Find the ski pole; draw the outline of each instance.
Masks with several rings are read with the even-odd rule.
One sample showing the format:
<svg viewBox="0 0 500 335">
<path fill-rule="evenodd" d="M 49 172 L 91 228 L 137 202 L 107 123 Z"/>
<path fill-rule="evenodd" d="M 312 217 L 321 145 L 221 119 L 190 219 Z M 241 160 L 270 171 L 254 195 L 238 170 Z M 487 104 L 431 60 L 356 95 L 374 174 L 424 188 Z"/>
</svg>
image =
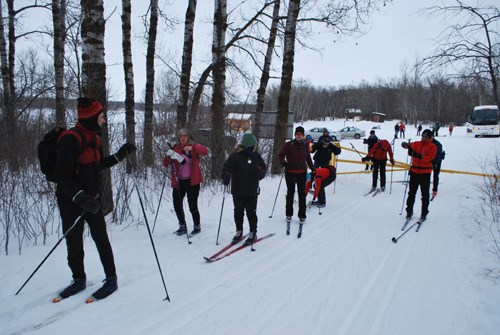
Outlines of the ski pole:
<svg viewBox="0 0 500 335">
<path fill-rule="evenodd" d="M 58 241 L 42 261 L 24 283 L 15 294 L 16 296 L 20 292 L 29 281 L 44 263 L 61 242 L 71 231 L 78 223 L 82 222 L 86 213 L 84 210 L 82 213 Z"/>
<path fill-rule="evenodd" d="M 405 188 L 403 200 L 401 210 L 399 214 L 400 215 L 402 215 L 404 205 L 407 191 L 408 186 L 410 177 L 409 173 L 408 175 L 408 179 L 407 177 Z"/>
<path fill-rule="evenodd" d="M 281 184 L 283 179 L 284 173 L 282 173 L 279 184 L 276 195 L 274 203 L 271 214 L 269 217 L 270 218 L 272 218 L 276 203 L 280 188 Z"/>
<path fill-rule="evenodd" d="M 419 221 L 417 221 L 396 238 L 397 237 L 393 237 L 392 240 L 393 243 L 397 243 L 397 241 L 409 231 L 416 225 L 419 224 Z"/>
<path fill-rule="evenodd" d="M 393 178 L 394 165 L 391 164 L 391 171 L 390 186 L 390 190 L 389 194 L 392 194 L 392 190 Z M 391 144 L 392 145 L 393 157 L 395 156 L 395 140 L 394 138 Z"/>
<path fill-rule="evenodd" d="M 170 303 L 170 298 L 167 289 L 162 271 L 157 253 L 152 235 L 152 233 L 148 222 L 147 217 L 140 192 L 134 175 L 132 175 L 132 179 L 136 190 L 140 205 L 147 228 L 150 240 L 154 253 L 160 274 L 163 285 L 165 290 L 166 296 L 166 298 L 162 300 L 168 300 Z M 130 159 L 127 154 L 127 159 L 131 165 Z"/>
<path fill-rule="evenodd" d="M 408 172 L 408 177 L 406 177 L 406 175 L 407 171 L 405 169 L 405 175 L 404 179 L 406 180 L 406 184 L 404 193 L 403 202 L 399 215 L 402 215 L 404 205 L 405 197 L 406 199 L 406 194 L 410 178 L 410 174 Z M 408 156 L 407 154 L 406 163 L 407 165 L 408 163 Z M 412 142 L 411 141 L 411 139 L 410 139 L 408 143 Z"/>
<path fill-rule="evenodd" d="M 223 197 L 221 209 L 219 223 L 217 237 L 216 241 L 216 245 L 219 245 L 218 239 L 219 241 L 219 236 L 221 225 L 222 216 L 224 207 L 225 199 L 226 190 L 227 186 L 224 186 L 223 195 Z"/>
<path fill-rule="evenodd" d="M 359 152 L 350 141 L 349 143 L 353 149 L 357 152 L 360 157 L 363 158 L 363 157 Z"/>
<path fill-rule="evenodd" d="M 168 174 L 165 174 L 165 180 L 164 180 L 160 195 L 158 204 L 157 208 L 153 225 L 152 233 L 154 233 L 155 227 L 157 220 L 159 210 L 161 203 L 162 197 L 165 187 L 168 178 Z M 168 167 L 167 168 L 168 170 Z"/>
</svg>

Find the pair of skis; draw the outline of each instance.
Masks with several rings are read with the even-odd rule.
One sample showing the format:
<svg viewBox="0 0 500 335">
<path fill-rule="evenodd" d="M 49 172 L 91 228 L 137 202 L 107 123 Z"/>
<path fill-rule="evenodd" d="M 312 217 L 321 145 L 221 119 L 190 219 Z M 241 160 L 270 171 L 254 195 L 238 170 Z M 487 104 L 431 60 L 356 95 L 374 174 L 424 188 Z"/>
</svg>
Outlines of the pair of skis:
<svg viewBox="0 0 500 335">
<path fill-rule="evenodd" d="M 404 224 L 401 230 L 404 232 L 397 237 L 392 237 L 392 241 L 393 243 L 397 243 L 400 238 L 405 235 L 408 231 L 412 230 L 413 227 L 417 226 L 415 230 L 415 232 L 418 232 L 420 229 L 423 222 L 425 222 L 425 218 L 424 220 L 421 219 L 415 222 L 405 230 L 406 226 L 411 222 L 411 219 L 407 219 Z"/>
<path fill-rule="evenodd" d="M 251 246 L 251 250 L 254 251 L 253 245 L 263 240 L 275 235 L 275 233 L 272 233 L 256 239 L 253 243 L 249 244 L 244 243 L 240 245 L 241 241 L 235 244 L 231 243 L 229 244 L 213 255 L 209 257 L 203 257 L 207 262 L 212 263 L 218 261 L 239 251 L 247 247 Z M 249 235 L 245 234 L 242 238 L 242 242 Z"/>
<path fill-rule="evenodd" d="M 92 303 L 96 301 L 100 300 L 102 299 L 96 299 L 95 297 L 91 296 L 85 299 L 85 303 L 88 304 Z M 54 303 L 58 303 L 63 300 L 66 299 L 59 296 L 53 298 L 52 302 Z"/>
<path fill-rule="evenodd" d="M 297 238 L 301 238 L 302 234 L 302 231 L 304 222 L 300 222 L 298 231 Z M 286 220 L 287 225 L 286 232 L 287 235 L 290 235 L 291 224 L 291 220 L 286 219 L 288 220 Z"/>
<path fill-rule="evenodd" d="M 369 195 L 370 194 L 372 194 L 372 197 L 375 197 L 378 193 L 383 192 L 378 188 L 373 189 L 375 190 L 370 190 L 368 193 L 364 194 L 365 197 Z"/>
</svg>

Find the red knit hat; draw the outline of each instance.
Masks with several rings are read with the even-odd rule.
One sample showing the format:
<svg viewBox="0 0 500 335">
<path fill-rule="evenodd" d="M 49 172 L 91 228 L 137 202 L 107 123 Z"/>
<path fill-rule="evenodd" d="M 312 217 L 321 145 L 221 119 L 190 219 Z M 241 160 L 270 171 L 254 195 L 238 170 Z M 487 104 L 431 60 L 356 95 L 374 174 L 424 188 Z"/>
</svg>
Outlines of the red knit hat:
<svg viewBox="0 0 500 335">
<path fill-rule="evenodd" d="M 79 119 L 83 120 L 92 118 L 98 115 L 102 112 L 103 107 L 98 101 L 85 97 L 82 97 L 78 98 L 78 106 L 77 110 L 78 114 L 78 119 Z"/>
</svg>

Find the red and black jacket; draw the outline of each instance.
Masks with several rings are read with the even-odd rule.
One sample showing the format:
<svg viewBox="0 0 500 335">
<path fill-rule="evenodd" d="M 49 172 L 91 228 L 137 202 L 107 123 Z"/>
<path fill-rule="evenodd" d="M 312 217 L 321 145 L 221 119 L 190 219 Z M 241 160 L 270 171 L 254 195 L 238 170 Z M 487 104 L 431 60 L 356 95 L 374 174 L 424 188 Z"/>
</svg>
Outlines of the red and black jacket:
<svg viewBox="0 0 500 335">
<path fill-rule="evenodd" d="M 89 130 L 78 122 L 75 127 L 63 132 L 58 140 L 57 149 L 57 155 L 54 175 L 57 181 L 56 196 L 61 198 L 72 199 L 76 193 L 83 189 L 87 195 L 94 196 L 102 192 L 101 187 L 102 181 L 101 170 L 109 168 L 119 162 L 113 155 L 103 158 L 102 142 L 96 131 Z M 84 140 L 81 135 L 85 136 Z"/>
</svg>

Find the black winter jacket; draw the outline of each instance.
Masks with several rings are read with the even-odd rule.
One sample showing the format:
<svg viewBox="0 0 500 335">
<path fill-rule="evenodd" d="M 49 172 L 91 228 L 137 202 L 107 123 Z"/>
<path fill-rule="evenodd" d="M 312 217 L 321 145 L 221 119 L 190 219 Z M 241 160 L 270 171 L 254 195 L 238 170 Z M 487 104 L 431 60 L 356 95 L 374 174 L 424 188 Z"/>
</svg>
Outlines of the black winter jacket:
<svg viewBox="0 0 500 335">
<path fill-rule="evenodd" d="M 231 194 L 237 196 L 257 196 L 259 191 L 259 180 L 264 178 L 267 168 L 267 167 L 262 158 L 258 152 L 253 152 L 249 156 L 243 148 L 239 147 L 235 151 L 231 153 L 229 157 L 223 165 L 222 176 L 229 174 L 231 177 Z"/>
</svg>

